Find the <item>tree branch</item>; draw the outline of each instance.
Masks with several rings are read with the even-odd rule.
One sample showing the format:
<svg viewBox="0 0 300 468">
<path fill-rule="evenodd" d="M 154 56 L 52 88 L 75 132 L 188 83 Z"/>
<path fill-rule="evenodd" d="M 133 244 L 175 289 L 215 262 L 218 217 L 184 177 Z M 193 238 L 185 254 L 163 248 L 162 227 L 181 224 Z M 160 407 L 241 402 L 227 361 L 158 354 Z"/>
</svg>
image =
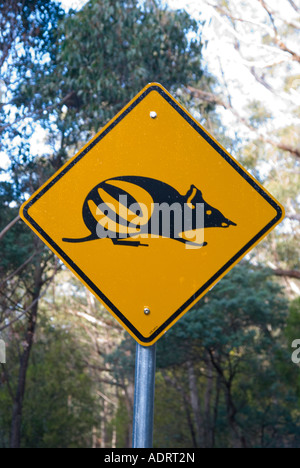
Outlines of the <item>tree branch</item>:
<svg viewBox="0 0 300 468">
<path fill-rule="evenodd" d="M 247 120 L 238 113 L 230 103 L 226 103 L 220 98 L 211 93 L 200 90 L 191 86 L 188 86 L 187 89 L 189 92 L 202 100 L 211 104 L 220 106 L 226 109 L 231 111 L 240 122 L 249 128 L 249 129 L 257 134 L 259 139 L 283 151 L 288 152 L 294 156 L 300 159 L 300 150 L 292 147 L 288 145 L 281 142 L 277 142 L 273 140 L 258 133 L 256 128 L 251 125 Z"/>
<path fill-rule="evenodd" d="M 287 214 L 286 217 L 287 218 L 291 220 L 300 222 L 300 215 L 294 214 Z"/>
<path fill-rule="evenodd" d="M 12 279 L 12 278 L 20 273 L 33 259 L 38 253 L 41 253 L 38 251 L 36 251 L 20 266 L 12 273 L 7 277 L 0 283 L 0 289 L 6 283 Z"/>
<path fill-rule="evenodd" d="M 56 103 L 50 105 L 38 111 L 34 111 L 22 116 L 18 118 L 13 122 L 10 122 L 0 126 L 0 132 L 1 132 L 14 125 L 24 120 L 35 116 L 37 117 L 44 113 L 44 111 L 50 111 L 55 109 L 64 104 L 67 104 L 68 100 L 69 100 L 76 94 L 72 91 L 72 92 L 68 93 L 63 99 Z"/>
<path fill-rule="evenodd" d="M 20 220 L 20 216 L 19 215 L 9 223 L 0 233 L 0 242 L 2 239 L 9 230 Z"/>
<path fill-rule="evenodd" d="M 12 388 L 10 384 L 10 381 L 6 366 L 4 365 L 6 364 L 1 364 L 1 367 L 4 375 L 5 381 L 6 382 L 9 394 L 12 400 L 12 403 L 14 400 L 14 396 Z"/>
<path fill-rule="evenodd" d="M 204 0 L 207 6 L 212 7 L 212 11 L 215 17 L 224 27 L 227 31 L 231 34 L 240 42 L 248 46 L 252 46 L 254 41 L 248 40 L 236 30 L 233 26 L 228 24 L 224 19 L 221 12 L 218 11 L 219 7 L 210 3 L 209 1 Z M 261 43 L 261 44 L 257 43 L 256 46 L 267 51 L 285 56 L 287 56 L 286 52 L 277 47 Z M 266 26 L 268 29 L 270 32 L 270 27 Z M 227 16 L 231 16 L 226 13 Z"/>
<path fill-rule="evenodd" d="M 292 59 L 300 63 L 300 56 L 294 51 L 287 47 L 279 36 L 277 27 L 276 26 L 274 17 L 268 6 L 266 4 L 264 0 L 258 0 L 259 2 L 267 13 L 269 17 L 273 27 L 274 33 L 273 41 L 274 39 L 274 41 L 282 51 L 289 53 L 292 57 Z"/>
<path fill-rule="evenodd" d="M 295 4 L 293 0 L 288 0 L 288 1 L 294 10 L 298 13 L 300 12 L 300 8 Z"/>
<path fill-rule="evenodd" d="M 292 57 L 293 60 L 299 62 L 300 64 L 300 55 L 299 55 L 294 51 L 285 45 L 281 39 L 277 37 L 275 37 L 274 40 L 275 42 L 279 47 L 282 51 L 289 53 Z"/>
<path fill-rule="evenodd" d="M 42 283 L 41 282 L 41 287 L 48 283 L 46 287 L 44 289 L 43 293 L 39 294 L 39 296 L 35 298 L 31 304 L 24 310 L 20 313 L 20 315 L 8 323 L 1 327 L 0 328 L 0 332 L 12 325 L 14 323 L 18 321 L 25 315 L 32 310 L 32 308 L 36 306 L 36 305 L 46 294 L 48 290 L 49 286 L 53 280 L 56 274 L 55 270 L 54 274 Z"/>
<path fill-rule="evenodd" d="M 273 274 L 277 276 L 289 277 L 290 278 L 296 279 L 300 279 L 300 271 L 298 270 L 289 270 L 279 269 L 275 269 L 274 271 L 273 269 Z"/>
</svg>

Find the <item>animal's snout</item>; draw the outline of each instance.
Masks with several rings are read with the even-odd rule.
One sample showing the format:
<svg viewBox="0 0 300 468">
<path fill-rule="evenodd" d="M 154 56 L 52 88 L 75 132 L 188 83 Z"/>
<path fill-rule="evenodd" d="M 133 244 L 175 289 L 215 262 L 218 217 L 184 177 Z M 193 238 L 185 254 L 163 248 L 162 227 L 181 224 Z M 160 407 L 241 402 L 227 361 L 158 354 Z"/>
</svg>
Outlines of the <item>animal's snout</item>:
<svg viewBox="0 0 300 468">
<path fill-rule="evenodd" d="M 230 220 L 226 219 L 223 223 L 222 221 L 222 227 L 226 228 L 230 226 L 237 226 L 237 224 Z"/>
</svg>

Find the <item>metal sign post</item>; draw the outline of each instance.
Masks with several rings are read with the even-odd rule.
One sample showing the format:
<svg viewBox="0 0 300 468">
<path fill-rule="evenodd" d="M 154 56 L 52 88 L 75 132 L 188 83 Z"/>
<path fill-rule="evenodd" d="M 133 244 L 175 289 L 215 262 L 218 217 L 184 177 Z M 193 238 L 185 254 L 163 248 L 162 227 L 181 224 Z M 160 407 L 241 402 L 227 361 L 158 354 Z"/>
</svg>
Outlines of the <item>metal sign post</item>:
<svg viewBox="0 0 300 468">
<path fill-rule="evenodd" d="M 137 342 L 136 349 L 135 385 L 134 402 L 133 431 L 132 448 L 152 448 L 153 436 L 154 402 L 155 377 L 156 361 L 156 344 L 148 347 L 144 347 Z"/>
</svg>

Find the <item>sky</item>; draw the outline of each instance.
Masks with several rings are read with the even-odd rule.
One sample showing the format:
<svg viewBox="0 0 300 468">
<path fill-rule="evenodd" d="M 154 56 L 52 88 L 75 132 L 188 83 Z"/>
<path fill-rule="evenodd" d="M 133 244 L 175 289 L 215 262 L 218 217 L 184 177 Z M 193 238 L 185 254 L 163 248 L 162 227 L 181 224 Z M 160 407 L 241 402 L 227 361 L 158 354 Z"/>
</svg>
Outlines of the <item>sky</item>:
<svg viewBox="0 0 300 468">
<path fill-rule="evenodd" d="M 67 9 L 71 8 L 75 10 L 79 9 L 79 8 L 87 2 L 87 0 L 60 0 L 60 2 L 65 9 Z"/>
<path fill-rule="evenodd" d="M 266 88 L 259 85 L 253 76 L 249 72 L 249 66 L 246 59 L 251 58 L 256 66 L 264 68 L 268 62 L 272 63 L 277 60 L 284 60 L 286 53 L 279 54 L 277 49 L 274 55 L 271 47 L 256 46 L 260 43 L 261 29 L 253 30 L 252 39 L 257 39 L 257 44 L 246 43 L 242 45 L 248 48 L 248 53 L 243 63 L 239 52 L 234 49 L 232 45 L 233 38 L 224 21 L 216 12 L 212 6 L 213 2 L 209 0 L 162 0 L 170 7 L 176 9 L 186 9 L 190 15 L 198 19 L 205 20 L 206 24 L 203 31 L 203 40 L 208 42 L 207 48 L 204 49 L 204 58 L 208 65 L 210 72 L 220 76 L 220 58 L 222 63 L 224 78 L 230 82 L 233 94 L 233 100 L 236 96 L 236 105 L 240 111 L 252 96 L 263 101 L 268 105 L 274 107 L 274 93 L 266 92 Z M 260 6 L 257 0 L 247 1 L 251 5 L 251 10 L 244 10 L 247 3 L 240 0 L 230 0 L 230 5 L 234 6 L 240 17 L 247 18 L 248 15 L 249 20 L 262 24 L 266 14 Z M 288 2 L 281 0 L 269 0 L 267 4 L 276 6 L 276 9 L 282 17 L 290 20 L 296 17 L 295 11 L 289 6 Z M 85 4 L 88 0 L 61 0 L 61 4 L 67 9 L 70 8 L 77 9 Z M 300 95 L 294 97 L 300 107 Z M 239 93 L 241 89 L 241 83 L 244 83 L 243 91 Z M 298 49 L 298 44 L 294 44 L 294 49 Z M 252 7 L 257 3 L 257 9 Z M 237 78 L 234 85 L 234 78 Z"/>
<path fill-rule="evenodd" d="M 287 105 L 300 105 L 300 92 L 283 100 L 259 84 L 251 72 L 249 62 L 258 67 L 258 70 L 266 70 L 266 64 L 280 60 L 284 61 L 287 57 L 285 53 L 279 53 L 277 48 L 274 53 L 271 47 L 261 45 L 261 29 L 253 25 L 253 32 L 242 42 L 244 56 L 242 60 L 240 53 L 235 48 L 233 43 L 236 39 L 240 40 L 247 25 L 246 23 L 238 23 L 240 37 L 234 37 L 225 22 L 212 6 L 211 0 L 163 0 L 165 4 L 174 9 L 185 9 L 195 19 L 205 21 L 203 32 L 203 41 L 207 41 L 207 46 L 203 51 L 204 60 L 210 73 L 214 75 L 221 84 L 218 91 L 223 94 L 226 86 L 235 110 L 243 117 L 247 117 L 247 104 L 254 100 L 259 100 L 270 110 L 274 117 L 272 121 L 273 128 L 295 123 L 294 119 L 288 122 L 288 118 L 292 118 L 292 113 L 287 111 Z M 244 3 L 240 0 L 230 0 L 230 4 L 239 17 L 245 18 L 262 25 L 266 14 L 257 0 L 248 0 Z M 231 113 L 219 107 L 219 112 L 223 122 L 227 128 L 227 136 L 235 139 L 237 124 L 236 119 Z M 269 5 L 274 5 L 275 10 L 279 11 L 281 17 L 290 20 L 294 20 L 295 12 L 285 0 L 268 0 Z M 61 0 L 62 5 L 66 8 L 78 9 L 85 4 L 88 0 Z M 242 125 L 239 130 L 241 138 L 249 135 L 249 129 Z M 279 85 L 280 77 L 274 83 L 275 87 Z M 291 48 L 297 49 L 298 44 L 292 44 Z M 253 8 L 255 2 L 257 3 L 257 7 Z M 248 11 L 245 5 L 249 4 Z"/>
</svg>

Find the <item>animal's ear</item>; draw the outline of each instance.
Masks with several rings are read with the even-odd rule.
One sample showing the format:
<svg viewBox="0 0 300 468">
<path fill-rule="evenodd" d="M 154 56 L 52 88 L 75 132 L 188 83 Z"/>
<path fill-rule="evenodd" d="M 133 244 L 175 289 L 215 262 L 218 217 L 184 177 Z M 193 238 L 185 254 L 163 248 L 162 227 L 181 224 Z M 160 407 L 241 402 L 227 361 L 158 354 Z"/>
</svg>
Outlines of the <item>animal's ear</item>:
<svg viewBox="0 0 300 468">
<path fill-rule="evenodd" d="M 198 196 L 202 198 L 202 194 L 201 190 L 198 189 L 195 185 L 191 185 L 191 189 L 193 189 L 195 195 L 197 194 Z"/>
<path fill-rule="evenodd" d="M 196 195 L 202 197 L 202 193 L 201 192 L 195 185 L 191 185 L 189 190 L 188 191 L 185 196 L 187 200 L 188 203 L 192 203 Z"/>
</svg>

